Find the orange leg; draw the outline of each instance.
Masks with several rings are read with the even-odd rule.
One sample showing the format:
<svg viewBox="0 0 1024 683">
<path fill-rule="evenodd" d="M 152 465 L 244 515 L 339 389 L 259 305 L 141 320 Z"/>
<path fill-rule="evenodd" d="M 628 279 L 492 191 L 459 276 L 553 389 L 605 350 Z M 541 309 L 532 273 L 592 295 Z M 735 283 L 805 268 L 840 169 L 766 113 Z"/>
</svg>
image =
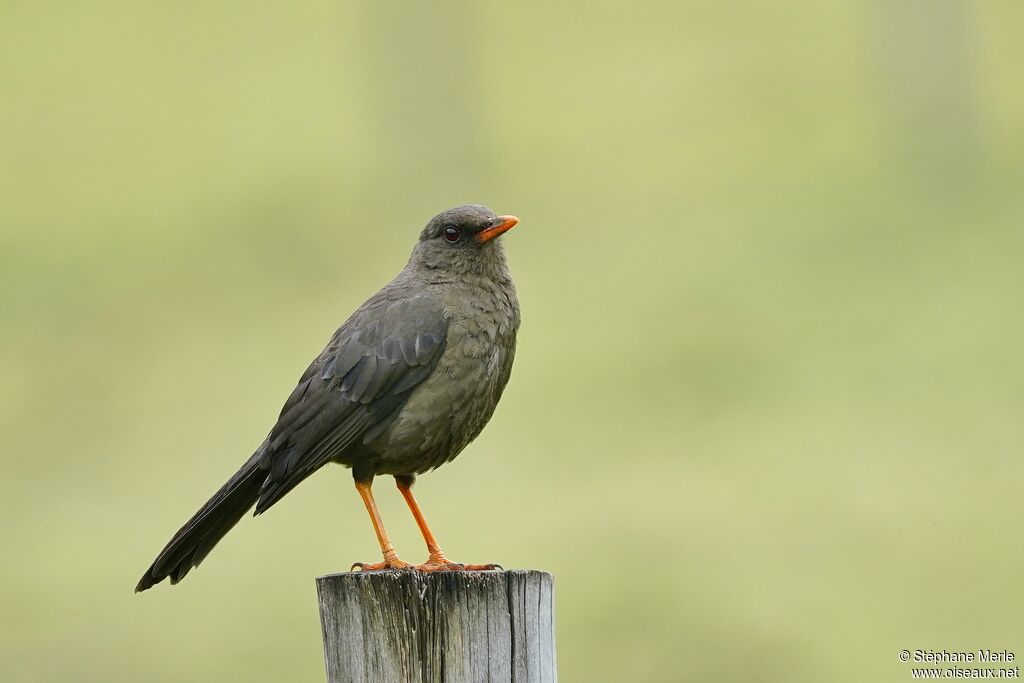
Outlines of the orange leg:
<svg viewBox="0 0 1024 683">
<path fill-rule="evenodd" d="M 427 546 L 429 556 L 425 563 L 413 566 L 414 569 L 425 572 L 447 570 L 472 571 L 480 571 L 496 569 L 502 569 L 499 565 L 492 564 L 480 565 L 466 565 L 452 562 L 448 559 L 440 548 L 411 490 L 415 478 L 411 476 L 395 476 L 396 484 L 408 505 L 412 513 Z"/>
<path fill-rule="evenodd" d="M 368 571 L 384 569 L 400 569 L 409 567 L 409 564 L 399 559 L 387 534 L 372 494 L 372 482 L 362 482 L 356 481 L 355 486 L 363 500 L 369 514 L 384 558 L 383 562 L 377 563 L 355 563 L 351 569 L 359 568 L 364 571 Z"/>
</svg>

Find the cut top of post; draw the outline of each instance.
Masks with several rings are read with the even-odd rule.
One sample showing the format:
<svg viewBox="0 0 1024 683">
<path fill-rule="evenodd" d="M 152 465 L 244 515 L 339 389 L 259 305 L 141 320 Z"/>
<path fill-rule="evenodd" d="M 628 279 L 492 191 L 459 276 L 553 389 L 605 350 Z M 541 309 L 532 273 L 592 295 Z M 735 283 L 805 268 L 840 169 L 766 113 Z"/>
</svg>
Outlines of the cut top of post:
<svg viewBox="0 0 1024 683">
<path fill-rule="evenodd" d="M 530 570 L 507 571 L 422 573 L 411 571 L 358 572 L 327 575 L 317 579 L 328 683 L 377 683 L 381 681 L 468 683 L 492 682 L 545 683 L 556 681 L 553 582 L 551 574 Z"/>
</svg>

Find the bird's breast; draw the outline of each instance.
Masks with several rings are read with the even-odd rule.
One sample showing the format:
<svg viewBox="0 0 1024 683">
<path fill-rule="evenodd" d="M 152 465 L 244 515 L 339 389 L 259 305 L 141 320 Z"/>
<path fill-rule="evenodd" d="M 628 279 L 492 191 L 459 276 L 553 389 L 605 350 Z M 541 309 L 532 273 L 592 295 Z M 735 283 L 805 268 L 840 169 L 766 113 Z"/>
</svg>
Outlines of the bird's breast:
<svg viewBox="0 0 1024 683">
<path fill-rule="evenodd" d="M 381 457 L 381 473 L 421 472 L 436 467 L 453 458 L 477 436 L 492 416 L 510 375 L 515 349 L 515 339 L 519 324 L 518 306 L 514 293 L 478 291 L 469 296 L 457 297 L 445 306 L 449 325 L 443 353 L 434 371 L 411 395 L 390 429 L 374 444 Z"/>
</svg>

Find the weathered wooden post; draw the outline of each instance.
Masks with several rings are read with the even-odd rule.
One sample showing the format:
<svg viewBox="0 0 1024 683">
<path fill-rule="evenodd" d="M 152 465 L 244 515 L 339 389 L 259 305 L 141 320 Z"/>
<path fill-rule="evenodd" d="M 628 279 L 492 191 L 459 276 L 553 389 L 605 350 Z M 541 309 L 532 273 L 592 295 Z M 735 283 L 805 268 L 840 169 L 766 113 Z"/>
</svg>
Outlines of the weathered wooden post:
<svg viewBox="0 0 1024 683">
<path fill-rule="evenodd" d="M 439 572 L 383 571 L 331 574 L 317 579 L 328 682 L 333 683 L 479 683 L 483 682 L 552 683 L 557 680 L 555 656 L 553 579 L 549 573 L 536 571 Z"/>
</svg>

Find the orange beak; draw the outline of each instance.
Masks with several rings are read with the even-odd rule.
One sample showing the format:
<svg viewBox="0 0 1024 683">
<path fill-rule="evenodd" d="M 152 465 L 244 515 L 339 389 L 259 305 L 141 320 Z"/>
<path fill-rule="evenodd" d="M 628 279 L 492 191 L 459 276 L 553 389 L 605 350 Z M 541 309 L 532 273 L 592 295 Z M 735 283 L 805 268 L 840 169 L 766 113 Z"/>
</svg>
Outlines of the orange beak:
<svg viewBox="0 0 1024 683">
<path fill-rule="evenodd" d="M 519 218 L 509 215 L 499 216 L 494 219 L 492 227 L 486 228 L 477 234 L 476 239 L 481 243 L 486 242 L 506 232 L 519 223 Z"/>
</svg>

